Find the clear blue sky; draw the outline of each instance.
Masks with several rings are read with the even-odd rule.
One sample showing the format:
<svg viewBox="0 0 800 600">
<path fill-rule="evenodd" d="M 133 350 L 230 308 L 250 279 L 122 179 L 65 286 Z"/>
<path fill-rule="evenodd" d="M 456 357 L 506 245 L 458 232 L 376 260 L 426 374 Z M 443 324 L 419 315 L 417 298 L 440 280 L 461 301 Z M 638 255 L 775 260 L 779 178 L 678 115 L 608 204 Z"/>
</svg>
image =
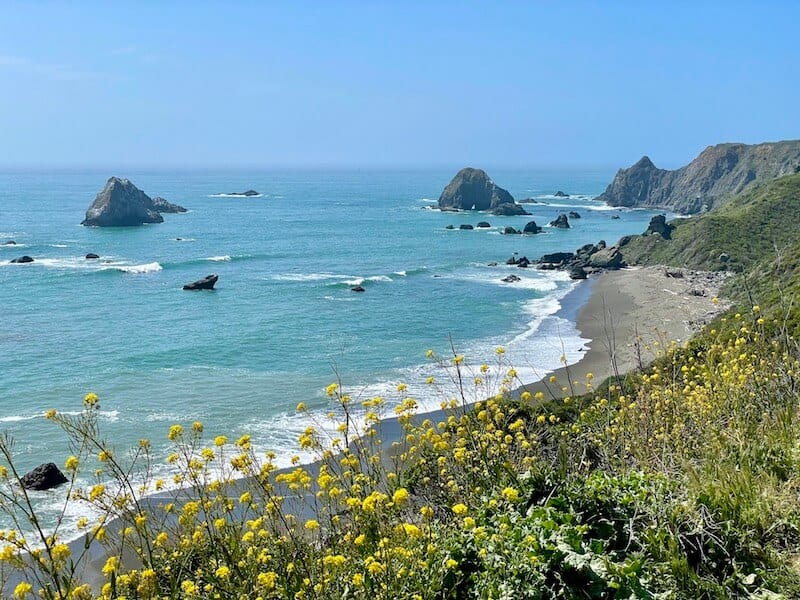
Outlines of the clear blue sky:
<svg viewBox="0 0 800 600">
<path fill-rule="evenodd" d="M 288 2 L 4 2 L 0 11 L 0 166 L 351 166 L 627 166 L 646 153 L 661 167 L 683 165 L 707 145 L 724 141 L 754 142 L 800 138 L 800 2 L 434 2 Z"/>
</svg>

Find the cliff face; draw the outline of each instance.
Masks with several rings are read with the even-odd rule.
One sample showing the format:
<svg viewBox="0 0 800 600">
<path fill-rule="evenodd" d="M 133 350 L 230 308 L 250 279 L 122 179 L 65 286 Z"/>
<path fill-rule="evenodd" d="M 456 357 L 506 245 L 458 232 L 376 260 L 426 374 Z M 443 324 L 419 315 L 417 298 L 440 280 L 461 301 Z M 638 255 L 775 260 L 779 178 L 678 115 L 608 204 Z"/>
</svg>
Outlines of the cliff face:
<svg viewBox="0 0 800 600">
<path fill-rule="evenodd" d="M 658 208 L 685 214 L 692 214 L 705 211 L 725 202 L 728 198 L 745 190 L 751 183 L 767 181 L 800 171 L 800 140 L 752 145 L 729 143 L 709 146 L 689 164 L 676 170 L 658 169 L 646 155 L 629 169 L 620 169 L 612 182 L 598 199 L 614 206 Z"/>
</svg>

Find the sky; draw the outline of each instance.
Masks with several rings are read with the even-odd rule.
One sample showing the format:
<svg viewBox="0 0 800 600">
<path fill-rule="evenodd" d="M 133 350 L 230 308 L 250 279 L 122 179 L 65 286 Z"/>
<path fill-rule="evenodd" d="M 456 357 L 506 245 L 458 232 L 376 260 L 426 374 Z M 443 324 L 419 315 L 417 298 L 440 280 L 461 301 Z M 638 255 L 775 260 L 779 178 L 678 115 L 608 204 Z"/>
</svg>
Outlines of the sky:
<svg viewBox="0 0 800 600">
<path fill-rule="evenodd" d="M 265 2 L 13 2 L 4 0 L 0 8 L 0 167 L 103 167 L 271 168 L 290 167 L 393 168 L 450 166 L 571 168 L 628 166 L 647 153 L 659 167 L 673 168 L 686 163 L 708 145 L 729 141 L 750 143 L 800 138 L 800 1 L 588 2 L 305 1 Z"/>
</svg>

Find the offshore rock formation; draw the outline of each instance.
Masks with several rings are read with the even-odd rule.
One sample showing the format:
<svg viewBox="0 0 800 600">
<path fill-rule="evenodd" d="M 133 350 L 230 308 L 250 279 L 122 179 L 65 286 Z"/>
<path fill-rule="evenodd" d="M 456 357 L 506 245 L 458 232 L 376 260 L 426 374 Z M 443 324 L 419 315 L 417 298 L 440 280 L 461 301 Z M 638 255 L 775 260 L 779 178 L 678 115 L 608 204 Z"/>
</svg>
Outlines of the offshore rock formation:
<svg viewBox="0 0 800 600">
<path fill-rule="evenodd" d="M 23 487 L 27 489 L 40 491 L 47 490 L 67 482 L 68 480 L 56 465 L 53 462 L 40 465 L 20 478 L 20 482 Z"/>
<path fill-rule="evenodd" d="M 629 169 L 620 169 L 612 182 L 598 199 L 614 206 L 659 208 L 685 214 L 692 214 L 709 210 L 742 191 L 755 181 L 767 181 L 800 171 L 800 140 L 751 145 L 728 143 L 708 147 L 688 165 L 675 170 L 658 169 L 646 155 Z"/>
<path fill-rule="evenodd" d="M 196 281 L 188 284 L 184 285 L 182 289 L 191 291 L 200 290 L 213 290 L 216 283 L 217 283 L 219 276 L 216 274 L 211 274 L 202 279 Z"/>
<path fill-rule="evenodd" d="M 496 185 L 482 169 L 465 168 L 460 170 L 445 188 L 440 196 L 438 203 L 439 208 L 443 210 L 453 209 L 464 210 L 489 210 L 499 215 L 514 215 L 527 214 L 522 206 L 517 204 L 511 194 L 506 190 Z"/>
<path fill-rule="evenodd" d="M 127 179 L 112 176 L 87 210 L 85 219 L 81 224 L 87 226 L 109 227 L 130 226 L 136 226 L 147 223 L 160 223 L 164 220 L 159 212 L 187 212 L 184 208 L 170 203 L 162 198 L 152 199 Z"/>
</svg>

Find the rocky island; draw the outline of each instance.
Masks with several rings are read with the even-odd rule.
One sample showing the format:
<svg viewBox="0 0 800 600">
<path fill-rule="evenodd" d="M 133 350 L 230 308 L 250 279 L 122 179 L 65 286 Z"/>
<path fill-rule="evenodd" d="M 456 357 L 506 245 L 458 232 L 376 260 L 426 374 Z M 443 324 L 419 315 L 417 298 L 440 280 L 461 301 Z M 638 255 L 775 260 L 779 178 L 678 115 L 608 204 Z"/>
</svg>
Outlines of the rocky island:
<svg viewBox="0 0 800 600">
<path fill-rule="evenodd" d="M 438 201 L 438 207 L 442 210 L 472 210 L 489 211 L 497 215 L 529 215 L 522 206 L 516 203 L 512 195 L 506 190 L 496 185 L 483 170 L 474 168 L 464 168 L 459 171 L 442 192 Z"/>
<path fill-rule="evenodd" d="M 133 184 L 130 180 L 116 177 L 111 177 L 86 212 L 85 218 L 81 224 L 85 226 L 110 227 L 133 226 L 150 223 L 159 223 L 163 222 L 162 212 L 173 213 L 186 212 L 185 208 L 168 202 L 159 196 L 153 199 Z"/>
</svg>

